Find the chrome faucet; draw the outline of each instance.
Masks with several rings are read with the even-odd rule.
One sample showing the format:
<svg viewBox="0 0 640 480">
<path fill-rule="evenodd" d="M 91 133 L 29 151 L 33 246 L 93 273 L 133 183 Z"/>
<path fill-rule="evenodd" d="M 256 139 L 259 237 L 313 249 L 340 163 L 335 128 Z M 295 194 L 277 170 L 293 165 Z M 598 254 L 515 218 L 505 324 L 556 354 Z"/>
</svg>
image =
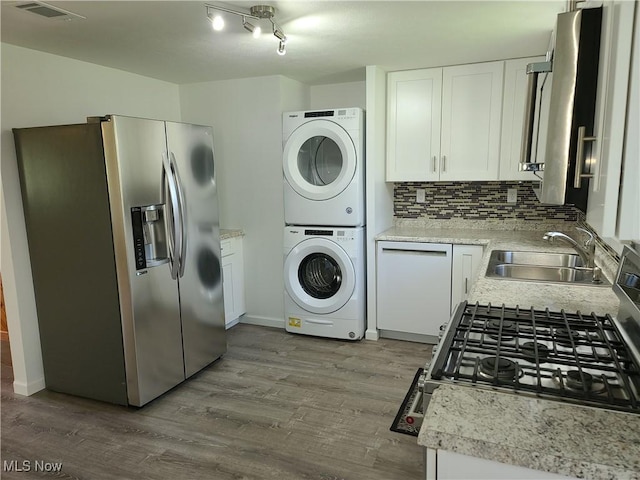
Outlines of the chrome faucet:
<svg viewBox="0 0 640 480">
<path fill-rule="evenodd" d="M 577 230 L 587 235 L 587 239 L 580 243 L 573 238 L 563 233 L 554 231 L 546 232 L 543 237 L 543 240 L 553 243 L 556 239 L 561 240 L 571 245 L 581 258 L 582 259 L 584 268 L 591 270 L 593 276 L 592 281 L 594 283 L 601 283 L 601 272 L 600 268 L 595 266 L 595 238 L 592 233 L 583 228 L 576 227 Z"/>
</svg>

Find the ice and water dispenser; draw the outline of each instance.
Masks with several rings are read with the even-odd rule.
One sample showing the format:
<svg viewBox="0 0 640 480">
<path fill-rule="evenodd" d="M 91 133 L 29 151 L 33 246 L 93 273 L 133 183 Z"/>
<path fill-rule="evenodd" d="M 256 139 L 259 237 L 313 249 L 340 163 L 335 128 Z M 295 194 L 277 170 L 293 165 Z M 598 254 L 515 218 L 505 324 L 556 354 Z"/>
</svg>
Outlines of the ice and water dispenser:
<svg viewBox="0 0 640 480">
<path fill-rule="evenodd" d="M 166 235 L 164 211 L 164 204 L 134 207 L 131 211 L 136 269 L 139 270 L 160 265 L 168 262 L 169 258 Z"/>
</svg>

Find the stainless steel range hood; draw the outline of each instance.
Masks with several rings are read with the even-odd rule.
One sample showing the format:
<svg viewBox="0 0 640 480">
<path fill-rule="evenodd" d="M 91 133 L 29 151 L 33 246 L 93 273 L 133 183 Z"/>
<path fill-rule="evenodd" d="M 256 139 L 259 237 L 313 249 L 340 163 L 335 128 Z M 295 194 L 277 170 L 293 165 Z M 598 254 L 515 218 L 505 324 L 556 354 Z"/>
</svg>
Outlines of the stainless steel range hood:
<svg viewBox="0 0 640 480">
<path fill-rule="evenodd" d="M 572 204 L 585 212 L 587 203 L 588 186 L 585 179 L 592 176 L 588 171 L 592 140 L 596 95 L 602 11 L 600 7 L 577 10 L 558 15 L 555 37 L 555 46 L 549 62 L 530 64 L 526 70 L 529 75 L 528 96 L 525 110 L 521 170 L 537 172 L 542 179 L 541 191 L 537 192 L 541 203 L 557 205 Z M 535 133 L 540 130 L 533 123 L 540 118 L 536 111 L 536 98 L 538 73 L 552 72 L 547 138 L 543 163 L 531 159 Z"/>
</svg>

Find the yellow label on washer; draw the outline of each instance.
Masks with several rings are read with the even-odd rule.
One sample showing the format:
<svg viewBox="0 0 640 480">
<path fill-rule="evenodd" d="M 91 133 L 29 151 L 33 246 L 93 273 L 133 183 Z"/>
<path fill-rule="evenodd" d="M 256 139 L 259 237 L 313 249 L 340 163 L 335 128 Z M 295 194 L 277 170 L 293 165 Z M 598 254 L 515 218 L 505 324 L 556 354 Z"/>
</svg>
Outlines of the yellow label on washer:
<svg viewBox="0 0 640 480">
<path fill-rule="evenodd" d="M 289 317 L 289 320 L 288 325 L 291 327 L 295 327 L 300 328 L 301 326 L 301 319 L 299 318 L 293 317 Z"/>
</svg>

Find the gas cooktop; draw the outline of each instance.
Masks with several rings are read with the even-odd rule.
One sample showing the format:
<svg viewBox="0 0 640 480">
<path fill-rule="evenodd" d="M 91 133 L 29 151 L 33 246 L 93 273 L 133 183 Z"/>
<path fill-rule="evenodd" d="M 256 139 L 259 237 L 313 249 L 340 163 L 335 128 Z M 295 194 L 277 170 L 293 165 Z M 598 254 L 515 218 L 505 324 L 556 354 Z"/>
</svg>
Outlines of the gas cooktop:
<svg viewBox="0 0 640 480">
<path fill-rule="evenodd" d="M 465 302 L 459 305 L 438 348 L 436 356 L 431 363 L 425 382 L 425 393 L 431 393 L 439 383 L 463 383 L 517 393 L 530 394 L 587 405 L 640 413 L 640 367 L 610 316 L 584 315 L 579 312 L 571 313 L 476 304 L 472 305 Z"/>
</svg>

